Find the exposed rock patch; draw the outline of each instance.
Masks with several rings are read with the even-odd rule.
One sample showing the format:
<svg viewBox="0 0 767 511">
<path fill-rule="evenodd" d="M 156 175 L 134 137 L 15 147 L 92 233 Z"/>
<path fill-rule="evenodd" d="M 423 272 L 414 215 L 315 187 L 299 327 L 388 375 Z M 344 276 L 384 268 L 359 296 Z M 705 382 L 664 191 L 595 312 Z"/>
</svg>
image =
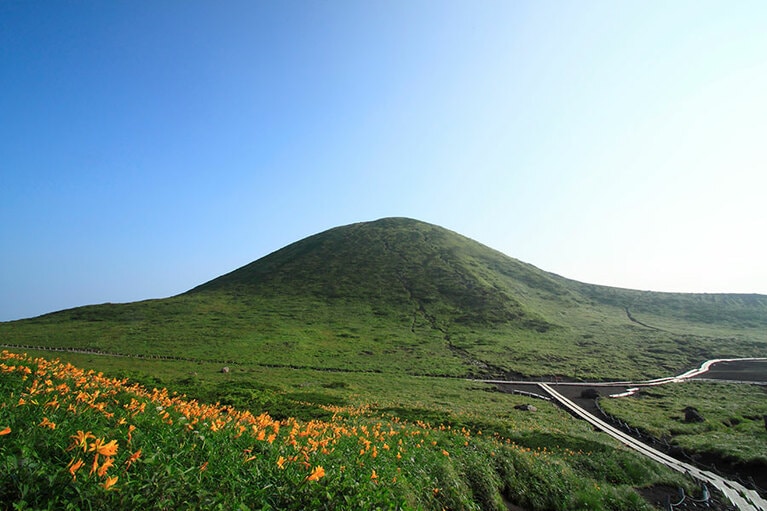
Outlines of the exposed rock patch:
<svg viewBox="0 0 767 511">
<path fill-rule="evenodd" d="M 697 423 L 704 422 L 705 419 L 696 408 L 689 406 L 683 409 L 684 414 L 685 412 L 685 417 L 684 422 L 689 423 Z"/>
</svg>

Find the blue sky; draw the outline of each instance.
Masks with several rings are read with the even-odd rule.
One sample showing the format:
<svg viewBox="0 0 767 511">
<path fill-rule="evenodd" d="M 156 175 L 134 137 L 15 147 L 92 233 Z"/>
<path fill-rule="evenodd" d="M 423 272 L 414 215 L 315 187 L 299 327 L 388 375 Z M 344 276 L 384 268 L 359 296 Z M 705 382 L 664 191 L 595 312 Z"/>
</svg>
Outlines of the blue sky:
<svg viewBox="0 0 767 511">
<path fill-rule="evenodd" d="M 0 5 L 0 320 L 16 319 L 81 305 L 173 296 L 302 238 L 335 226 L 390 216 L 406 216 L 441 225 L 545 270 L 585 282 L 658 291 L 767 293 L 767 93 L 767 2 L 621 2 L 243 1 L 109 1 L 36 2 L 5 0 Z"/>
</svg>

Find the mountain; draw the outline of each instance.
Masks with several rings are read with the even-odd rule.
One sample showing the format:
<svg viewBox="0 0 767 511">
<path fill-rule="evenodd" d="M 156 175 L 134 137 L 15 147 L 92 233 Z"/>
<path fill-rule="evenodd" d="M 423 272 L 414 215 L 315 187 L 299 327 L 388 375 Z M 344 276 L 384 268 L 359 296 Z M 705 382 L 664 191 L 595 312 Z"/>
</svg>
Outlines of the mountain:
<svg viewBox="0 0 767 511">
<path fill-rule="evenodd" d="M 533 311 L 527 310 L 505 283 L 504 276 L 556 294 L 562 290 L 555 280 L 536 268 L 506 256 L 469 239 L 440 227 L 404 218 L 387 218 L 375 222 L 354 224 L 329 230 L 297 242 L 248 265 L 193 289 L 190 293 L 221 292 L 232 294 L 258 294 L 264 296 L 306 296 L 331 302 L 335 300 L 354 301 L 368 304 L 376 310 L 393 310 L 428 319 L 433 325 L 456 323 L 481 324 L 512 323 L 547 329 L 549 325 Z"/>
<path fill-rule="evenodd" d="M 456 376 L 522 376 L 557 375 L 572 378 L 619 378 L 664 376 L 696 364 L 709 357 L 767 356 L 767 295 L 653 293 L 591 285 L 570 280 L 512 258 L 442 227 L 406 218 L 387 218 L 376 221 L 342 226 L 305 238 L 254 262 L 172 298 L 123 304 L 105 304 L 76 308 L 21 321 L 0 323 L 0 338 L 3 343 L 80 348 L 125 354 L 162 356 L 329 370 Z"/>
</svg>

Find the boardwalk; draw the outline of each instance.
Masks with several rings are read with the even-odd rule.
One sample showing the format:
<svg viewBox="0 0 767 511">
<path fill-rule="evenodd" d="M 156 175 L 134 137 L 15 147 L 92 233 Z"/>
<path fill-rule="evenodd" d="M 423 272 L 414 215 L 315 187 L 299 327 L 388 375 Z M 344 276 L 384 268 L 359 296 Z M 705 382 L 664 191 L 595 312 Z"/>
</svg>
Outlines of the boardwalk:
<svg viewBox="0 0 767 511">
<path fill-rule="evenodd" d="M 739 484 L 675 459 L 635 439 L 594 416 L 555 390 L 549 384 L 539 383 L 540 388 L 547 393 L 556 401 L 576 415 L 590 423 L 595 427 L 613 437 L 625 445 L 658 462 L 680 472 L 685 473 L 720 490 L 740 511 L 767 511 L 767 502 L 757 492 L 746 488 Z"/>
</svg>

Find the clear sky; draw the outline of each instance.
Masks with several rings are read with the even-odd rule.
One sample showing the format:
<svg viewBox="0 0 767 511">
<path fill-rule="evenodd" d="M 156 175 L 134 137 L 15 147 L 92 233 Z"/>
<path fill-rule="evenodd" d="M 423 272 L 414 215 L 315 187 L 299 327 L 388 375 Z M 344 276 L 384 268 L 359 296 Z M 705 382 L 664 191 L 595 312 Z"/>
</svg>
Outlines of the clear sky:
<svg viewBox="0 0 767 511">
<path fill-rule="evenodd" d="M 767 293 L 767 1 L 751 1 L 389 1 L 156 1 L 127 0 L 29 1 L 0 1 L 0 321 L 88 304 L 158 298 L 178 294 L 309 235 L 337 226 L 389 216 L 406 216 L 441 225 L 543 269 L 584 282 L 658 291 Z"/>
</svg>

